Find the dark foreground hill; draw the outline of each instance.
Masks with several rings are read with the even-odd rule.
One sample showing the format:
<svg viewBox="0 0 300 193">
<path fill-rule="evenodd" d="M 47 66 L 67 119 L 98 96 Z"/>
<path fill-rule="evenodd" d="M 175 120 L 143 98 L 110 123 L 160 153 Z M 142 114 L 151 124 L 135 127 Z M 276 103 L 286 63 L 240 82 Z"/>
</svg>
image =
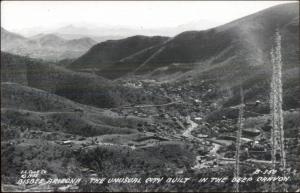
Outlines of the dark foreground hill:
<svg viewBox="0 0 300 193">
<path fill-rule="evenodd" d="M 23 57 L 2 52 L 1 55 L 1 82 L 13 82 L 39 89 L 73 100 L 80 103 L 101 107 L 113 107 L 121 105 L 128 105 L 128 103 L 133 102 L 137 104 L 142 103 L 162 103 L 165 99 L 157 97 L 147 96 L 142 89 L 129 88 L 119 85 L 99 76 L 90 74 L 89 73 L 75 72 L 53 64 L 39 61 L 25 57 Z"/>
<path fill-rule="evenodd" d="M 87 136 L 93 136 L 116 133 L 117 134 L 127 134 L 137 132 L 135 128 L 136 124 L 145 122 L 149 120 L 136 118 L 133 117 L 126 120 L 122 117 L 108 110 L 103 110 L 98 108 L 87 106 L 47 92 L 42 90 L 13 83 L 6 82 L 1 84 L 1 122 L 11 126 L 22 127 L 27 127 L 32 129 L 53 132 L 57 131 L 65 133 Z"/>
<path fill-rule="evenodd" d="M 152 133 L 140 132 L 147 129 L 155 131 L 153 117 L 142 117 L 121 114 L 112 110 L 100 108 L 141 103 L 149 104 L 159 102 L 164 102 L 164 99 L 158 96 L 148 96 L 141 90 L 116 84 L 95 75 L 70 71 L 66 69 L 25 57 L 18 56 L 1 52 L 1 136 L 2 146 L 1 171 L 3 171 L 3 182 L 4 190 L 10 191 L 23 190 L 30 187 L 19 186 L 15 185 L 21 170 L 28 168 L 35 169 L 44 168 L 48 172 L 50 177 L 77 177 L 83 174 L 87 177 L 97 171 L 109 176 L 117 172 L 125 174 L 129 171 L 147 171 L 161 171 L 168 167 L 174 168 L 192 165 L 188 160 L 195 159 L 192 149 L 187 150 L 190 145 L 182 142 L 174 142 L 159 138 Z M 136 149 L 131 145 L 135 143 L 141 144 L 142 148 Z M 56 187 L 51 185 L 51 189 L 55 190 Z M 84 170 L 89 172 L 84 174 Z"/>
<path fill-rule="evenodd" d="M 152 133 L 140 132 L 155 123 L 152 117 L 141 118 L 136 116 L 120 114 L 111 110 L 96 107 L 106 106 L 117 99 L 123 101 L 130 99 L 135 103 L 135 97 L 146 96 L 142 91 L 136 91 L 131 88 L 116 87 L 109 81 L 96 76 L 87 76 L 83 73 L 78 73 L 23 57 L 1 53 L 1 135 L 2 147 L 1 170 L 3 174 L 3 190 L 7 191 L 26 190 L 33 190 L 29 188 L 46 188 L 35 184 L 31 186 L 16 186 L 21 170 L 30 168 L 34 170 L 42 168 L 46 170 L 50 178 L 55 177 L 60 178 L 81 176 L 86 180 L 90 175 L 100 172 L 104 175 L 111 176 L 117 172 L 121 175 L 126 175 L 128 171 L 145 171 L 140 174 L 145 176 L 148 170 L 154 171 L 159 175 L 161 171 L 168 172 L 166 168 L 191 167 L 190 161 L 196 158 L 189 144 L 178 141 L 168 141 L 168 139 L 160 139 Z M 81 190 L 92 190 L 96 188 L 98 192 L 100 187 L 91 186 L 86 187 L 84 183 L 79 185 Z M 107 96 L 97 95 L 97 92 L 107 92 L 103 85 L 110 90 Z M 47 187 L 54 191 L 62 185 L 51 185 Z M 116 188 L 105 185 L 100 189 L 111 190 Z M 141 148 L 135 148 L 134 144 L 140 144 Z M 148 104 L 156 100 L 142 102 Z"/>
<path fill-rule="evenodd" d="M 56 66 L 52 64 L 44 63 L 39 61 L 24 57 L 13 55 L 6 53 L 1 53 L 1 82 L 14 82 L 36 88 L 44 90 L 48 92 L 56 94 L 85 103 L 90 100 L 88 96 L 98 98 L 97 103 L 98 106 L 106 105 L 110 106 L 114 101 L 113 97 L 110 97 L 108 93 L 108 88 L 111 86 L 108 80 L 106 80 L 100 77 L 92 76 L 81 73 L 73 72 Z M 87 96 L 84 100 L 82 96 Z M 89 95 L 89 93 L 93 93 L 93 95 Z"/>
</svg>

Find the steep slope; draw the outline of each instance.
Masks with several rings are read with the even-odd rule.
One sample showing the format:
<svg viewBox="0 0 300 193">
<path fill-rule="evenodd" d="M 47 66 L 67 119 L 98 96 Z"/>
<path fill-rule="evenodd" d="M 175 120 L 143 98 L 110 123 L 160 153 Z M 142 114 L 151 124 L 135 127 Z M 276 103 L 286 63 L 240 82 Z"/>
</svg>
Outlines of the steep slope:
<svg viewBox="0 0 300 193">
<path fill-rule="evenodd" d="M 233 22 L 227 25 L 222 26 L 218 29 L 221 33 L 230 30 L 236 33 L 239 49 L 232 53 L 231 57 L 226 57 L 222 60 L 222 58 L 205 61 L 203 62 L 204 66 L 199 65 L 195 72 L 188 74 L 193 76 L 192 81 L 197 82 L 204 79 L 209 79 L 214 80 L 219 90 L 226 92 L 225 90 L 237 91 L 239 86 L 243 85 L 246 90 L 246 100 L 255 100 L 259 99 L 267 102 L 269 94 L 271 73 L 272 70 L 270 58 L 270 51 L 272 46 L 274 46 L 274 34 L 277 27 L 279 29 L 282 39 L 281 48 L 283 68 L 283 83 L 284 105 L 284 109 L 295 107 L 300 105 L 300 101 L 299 94 L 300 90 L 299 85 L 299 45 L 296 43 L 299 42 L 299 11 L 296 5 L 292 3 L 276 6 Z M 226 105 L 229 106 L 238 101 L 238 91 L 230 97 Z M 265 103 L 265 106 L 268 110 L 268 103 Z"/>
<path fill-rule="evenodd" d="M 79 58 L 70 65 L 69 64 L 69 68 L 78 70 L 82 70 L 90 68 L 97 69 L 97 70 L 105 68 L 109 66 L 115 62 L 120 60 L 142 50 L 162 43 L 168 39 L 167 37 L 153 36 L 155 37 L 138 36 L 134 36 L 125 39 L 119 40 L 111 40 L 100 43 L 91 48 L 88 52 Z"/>
<path fill-rule="evenodd" d="M 297 3 L 293 3 L 291 4 L 286 4 L 273 7 L 216 28 L 204 31 L 184 32 L 175 37 L 165 45 L 162 51 L 154 57 L 147 61 L 147 63 L 141 71 L 146 71 L 174 63 L 179 63 L 208 62 L 212 65 L 215 65 L 224 61 L 232 57 L 233 62 L 252 66 L 261 65 L 269 62 L 269 53 L 272 43 L 272 37 L 275 33 L 275 29 L 278 28 L 282 33 L 284 45 L 289 44 L 296 45 L 298 42 L 289 41 L 288 37 L 297 38 L 298 31 L 296 28 L 299 12 Z M 287 60 L 286 63 L 293 64 L 298 63 L 295 57 L 297 55 L 297 50 L 290 50 L 283 46 L 283 57 Z M 290 34 L 286 34 L 287 25 L 294 29 L 288 30 Z M 294 57 L 285 57 L 287 53 L 293 54 Z"/>
<path fill-rule="evenodd" d="M 1 82 L 13 82 L 18 83 L 24 85 L 28 85 L 27 78 L 27 63 L 33 62 L 28 58 L 20 56 L 18 56 L 2 52 L 1 53 L 1 69 L 0 67 L 1 73 Z"/>
<path fill-rule="evenodd" d="M 115 126 L 108 125 L 104 123 L 96 123 L 90 120 L 85 117 L 81 117 L 75 112 L 40 112 L 32 111 L 1 108 L 1 120 L 2 124 L 7 124 L 11 126 L 20 127 L 26 126 L 32 129 L 37 129 L 41 131 L 52 132 L 62 132 L 68 134 L 78 135 L 87 137 L 94 136 L 114 134 L 128 134 L 137 132 L 137 130 L 128 128 L 123 128 Z"/>
<path fill-rule="evenodd" d="M 2 28 L 1 29 L 1 50 L 8 52 L 25 56 L 29 56 L 33 58 L 36 58 L 55 61 L 58 60 L 70 58 L 76 58 L 87 51 L 90 48 L 98 42 L 90 38 L 83 37 L 78 39 L 74 39 L 68 40 L 62 38 L 54 34 L 39 34 L 30 38 L 26 38 L 14 33 L 8 31 Z"/>
<path fill-rule="evenodd" d="M 157 51 L 157 50 L 161 44 L 153 46 L 144 49 L 138 52 L 128 56 L 112 64 L 105 66 L 101 69 L 98 72 L 98 74 L 107 78 L 109 78 L 113 79 L 117 77 L 120 77 L 129 73 L 133 73 L 138 69 L 143 66 L 150 56 L 152 56 L 159 51 Z"/>
<path fill-rule="evenodd" d="M 229 46 L 218 54 L 203 60 L 194 58 L 194 70 L 180 75 L 173 79 L 173 85 L 192 84 L 194 88 L 201 88 L 209 85 L 211 88 L 205 91 L 204 101 L 211 100 L 217 107 L 211 113 L 210 117 L 217 117 L 222 120 L 222 116 L 228 117 L 236 117 L 237 113 L 231 107 L 239 104 L 240 100 L 239 89 L 241 85 L 244 89 L 245 99 L 246 103 L 250 104 L 247 110 L 251 116 L 269 113 L 269 98 L 272 69 L 270 58 L 270 53 L 271 47 L 275 45 L 274 40 L 274 35 L 277 27 L 282 37 L 281 46 L 282 60 L 283 66 L 282 70 L 283 80 L 283 109 L 286 110 L 300 107 L 300 88 L 299 84 L 300 80 L 299 51 L 299 10 L 295 3 L 276 6 L 252 15 L 243 18 L 215 29 L 216 34 L 224 34 L 228 37 L 233 36 L 230 40 Z M 147 71 L 156 63 L 150 64 L 143 69 Z M 253 106 L 256 100 L 262 101 L 259 106 Z M 164 63 L 167 69 L 169 67 L 168 63 Z M 179 57 L 174 55 L 174 58 Z M 157 76 L 154 73 L 153 77 Z M 160 76 L 167 76 L 163 74 Z"/>
<path fill-rule="evenodd" d="M 63 96 L 81 103 L 88 104 L 93 104 L 100 107 L 108 107 L 121 104 L 123 100 L 121 99 L 111 91 L 115 86 L 109 81 L 97 76 L 91 76 L 87 74 L 75 72 L 50 64 L 23 57 L 13 55 L 6 53 L 1 53 L 1 62 L 2 82 L 15 82 L 30 86 L 31 87 L 40 89 Z"/>
<path fill-rule="evenodd" d="M 125 87 L 114 83 L 106 79 L 99 76 L 80 72 L 75 72 L 53 64 L 39 61 L 25 57 L 18 56 L 1 52 L 1 82 L 14 82 L 18 83 L 59 95 L 83 104 L 93 105 L 99 107 L 113 107 L 121 105 L 127 105 L 130 103 L 140 104 L 138 103 L 163 103 L 166 99 L 158 97 L 147 96 L 142 89 Z"/>
<path fill-rule="evenodd" d="M 256 100 L 264 101 L 264 106 L 258 111 L 265 112 L 268 110 L 268 100 L 270 84 L 271 70 L 270 51 L 274 43 L 274 35 L 277 28 L 280 32 L 282 39 L 281 47 L 282 53 L 283 70 L 284 108 L 286 109 L 299 106 L 299 94 L 300 90 L 299 85 L 299 15 L 298 3 L 289 3 L 272 7 L 237 20 L 219 27 L 203 31 L 192 31 L 181 33 L 173 38 L 151 47 L 140 50 L 129 56 L 123 58 L 108 66 L 99 61 L 97 65 L 104 66 L 97 74 L 114 79 L 130 73 L 141 75 L 140 77 L 161 79 L 170 81 L 170 77 L 175 81 L 173 86 L 188 82 L 196 87 L 205 84 L 214 84 L 213 88 L 208 95 L 209 99 L 213 99 L 226 107 L 237 104 L 239 100 L 238 89 L 240 85 L 243 85 L 245 92 L 245 100 L 252 102 Z M 92 60 L 91 54 L 89 59 Z"/>
<path fill-rule="evenodd" d="M 96 46 L 74 63 L 77 69 L 82 69 L 88 66 L 94 71 L 98 71 L 99 74 L 110 78 L 116 78 L 124 75 L 130 72 L 140 74 L 144 74 L 163 67 L 167 70 L 170 65 L 176 64 L 180 65 L 191 64 L 195 67 L 197 71 L 210 68 L 229 68 L 238 69 L 240 65 L 243 65 L 243 70 L 247 71 L 249 67 L 264 66 L 270 62 L 269 52 L 273 41 L 272 37 L 277 27 L 281 31 L 282 39 L 283 62 L 287 64 L 291 67 L 298 65 L 298 52 L 299 16 L 298 3 L 290 3 L 276 6 L 267 9 L 224 25 L 204 31 L 188 31 L 180 34 L 171 39 L 166 40 L 149 47 L 144 48 L 134 49 L 132 45 L 131 54 L 118 54 L 124 48 L 123 44 L 119 44 L 111 42 L 107 42 Z M 118 41 L 121 42 L 127 42 L 130 38 Z M 173 68 L 173 73 L 177 70 Z M 110 52 L 103 51 L 107 49 Z M 116 53 L 120 57 L 116 57 Z"/>
<path fill-rule="evenodd" d="M 132 127 L 139 123 L 146 121 L 135 117 L 130 120 L 126 120 L 118 115 L 107 110 L 104 110 L 80 104 L 48 92 L 14 83 L 1 83 L 1 123 L 11 125 L 9 126 L 23 127 L 27 126 L 28 128 L 51 132 L 56 131 L 60 131 L 66 133 L 75 134 L 85 136 L 91 136 L 116 133 L 131 133 L 137 131 L 133 129 L 128 129 L 128 127 Z"/>
<path fill-rule="evenodd" d="M 170 78 L 174 80 L 173 86 L 189 83 L 198 88 L 208 83 L 214 85 L 204 100 L 213 100 L 225 107 L 229 107 L 238 103 L 239 99 L 239 86 L 242 85 L 245 90 L 245 100 L 251 103 L 257 100 L 263 101 L 262 107 L 255 109 L 262 114 L 268 111 L 268 103 L 270 84 L 271 70 L 270 51 L 272 46 L 274 46 L 274 35 L 277 28 L 280 32 L 282 39 L 281 47 L 283 67 L 283 83 L 284 109 L 288 109 L 300 106 L 299 67 L 299 12 L 297 3 L 285 4 L 273 7 L 213 29 L 202 31 L 194 31 L 182 33 L 161 45 L 149 50 L 140 52 L 115 64 L 111 67 L 98 73 L 110 78 L 117 78 L 124 75 L 122 69 L 126 69 L 125 73 L 133 72 L 146 78 L 155 78 L 170 81 Z"/>
<path fill-rule="evenodd" d="M 42 90 L 30 87 L 15 83 L 11 82 L 1 82 L 1 108 L 16 108 L 28 110 L 33 111 L 47 112 L 48 111 L 61 111 L 59 112 L 68 111 L 74 111 L 81 106 L 71 101 L 66 99 Z"/>
</svg>

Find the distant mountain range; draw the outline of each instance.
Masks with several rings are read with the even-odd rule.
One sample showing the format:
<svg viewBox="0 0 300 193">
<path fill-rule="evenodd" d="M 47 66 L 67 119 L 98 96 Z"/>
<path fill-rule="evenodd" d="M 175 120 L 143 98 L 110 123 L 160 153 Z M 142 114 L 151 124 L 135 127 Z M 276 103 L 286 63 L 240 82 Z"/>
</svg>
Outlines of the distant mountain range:
<svg viewBox="0 0 300 193">
<path fill-rule="evenodd" d="M 40 33 L 51 34 L 55 34 L 59 36 L 65 36 L 67 40 L 70 37 L 90 37 L 94 39 L 99 41 L 119 39 L 123 38 L 137 35 L 154 36 L 174 36 L 182 32 L 190 30 L 203 30 L 211 28 L 220 25 L 220 22 L 211 21 L 205 20 L 199 20 L 187 23 L 186 23 L 173 27 L 148 28 L 140 27 L 131 27 L 119 25 L 115 25 L 101 24 L 96 25 L 91 23 L 79 23 L 68 25 L 63 26 L 58 28 L 36 28 L 36 27 L 24 29 L 14 30 L 13 31 L 26 37 L 34 36 Z"/>
<path fill-rule="evenodd" d="M 41 59 L 53 61 L 65 59 L 77 58 L 84 53 L 90 48 L 98 42 L 90 38 L 86 37 L 82 37 L 78 39 L 72 39 L 68 40 L 58 36 L 54 34 L 39 34 L 35 36 L 28 38 L 22 36 L 15 33 L 10 32 L 1 27 L 1 51 L 9 52 L 15 54 Z"/>
</svg>

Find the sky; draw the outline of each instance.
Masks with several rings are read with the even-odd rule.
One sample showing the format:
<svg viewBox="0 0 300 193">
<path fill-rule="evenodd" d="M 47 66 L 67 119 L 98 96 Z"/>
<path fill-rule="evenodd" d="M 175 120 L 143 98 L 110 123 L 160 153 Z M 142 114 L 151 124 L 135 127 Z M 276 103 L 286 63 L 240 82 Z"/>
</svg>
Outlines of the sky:
<svg viewBox="0 0 300 193">
<path fill-rule="evenodd" d="M 8 30 L 18 30 L 28 28 L 55 28 L 73 24 L 100 26 L 110 25 L 117 26 L 123 26 L 135 28 L 143 27 L 144 28 L 151 28 L 174 27 L 183 24 L 192 22 L 203 21 L 213 22 L 219 24 L 223 24 L 239 18 L 275 5 L 289 2 L 285 1 L 184 1 L 94 1 L 1 1 L 1 25 Z"/>
</svg>

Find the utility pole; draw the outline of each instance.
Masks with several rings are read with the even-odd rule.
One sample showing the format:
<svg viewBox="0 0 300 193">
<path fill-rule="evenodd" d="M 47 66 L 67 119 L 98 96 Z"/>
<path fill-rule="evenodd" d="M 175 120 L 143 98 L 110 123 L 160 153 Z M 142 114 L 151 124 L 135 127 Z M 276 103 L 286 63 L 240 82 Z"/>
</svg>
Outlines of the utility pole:
<svg viewBox="0 0 300 193">
<path fill-rule="evenodd" d="M 240 93 L 241 103 L 239 109 L 238 126 L 236 141 L 236 157 L 235 170 L 235 178 L 238 178 L 240 175 L 240 153 L 241 139 L 243 126 L 244 122 L 244 117 L 243 119 L 244 113 L 244 95 L 242 86 L 240 86 Z M 239 192 L 239 185 L 238 180 L 236 180 L 235 187 L 235 192 Z"/>
<path fill-rule="evenodd" d="M 272 147 L 272 166 L 275 171 L 276 169 L 276 153 L 278 149 L 280 153 L 280 166 L 283 171 L 285 177 L 286 167 L 286 157 L 284 143 L 284 137 L 283 122 L 284 124 L 282 105 L 282 77 L 281 42 L 281 36 L 278 29 L 276 29 L 274 40 L 275 44 L 275 48 L 271 49 L 272 76 L 271 84 L 270 101 L 270 105 L 272 121 L 271 141 Z M 272 183 L 272 191 L 275 191 L 274 183 Z M 286 186 L 284 186 L 284 191 L 286 191 Z"/>
<path fill-rule="evenodd" d="M 270 104 L 272 129 L 271 132 L 271 145 L 272 149 L 271 151 L 272 169 L 275 170 L 276 170 L 276 154 L 277 148 L 276 131 L 276 127 L 277 127 L 275 119 L 276 120 L 277 120 L 276 107 L 276 103 L 275 90 L 276 86 L 275 77 L 275 60 L 274 51 L 272 47 L 271 51 L 271 55 L 272 71 L 271 87 L 270 96 Z M 275 190 L 275 184 L 276 183 L 272 182 L 271 187 L 271 192 L 274 192 Z"/>
</svg>

